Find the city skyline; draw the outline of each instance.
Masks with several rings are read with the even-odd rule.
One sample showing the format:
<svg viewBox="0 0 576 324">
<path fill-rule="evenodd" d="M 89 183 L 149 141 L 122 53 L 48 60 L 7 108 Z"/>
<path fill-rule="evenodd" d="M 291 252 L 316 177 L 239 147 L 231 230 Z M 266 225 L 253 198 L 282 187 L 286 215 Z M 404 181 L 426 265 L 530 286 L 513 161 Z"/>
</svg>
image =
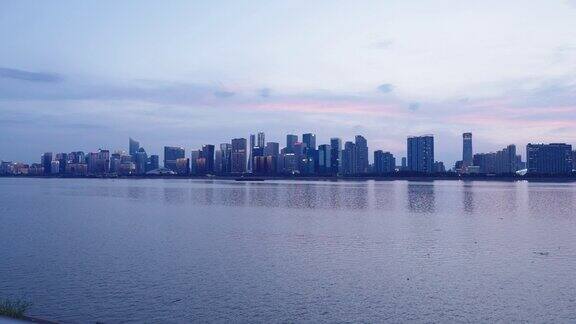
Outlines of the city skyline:
<svg viewBox="0 0 576 324">
<path fill-rule="evenodd" d="M 576 168 L 576 150 L 572 150 L 572 145 L 564 143 L 529 143 L 526 147 L 526 157 L 524 161 L 515 144 L 510 144 L 501 150 L 475 153 L 473 149 L 473 134 L 469 132 L 462 133 L 462 159 L 455 162 L 452 168 L 435 155 L 435 139 L 433 134 L 406 137 L 406 154 L 397 158 L 392 152 L 380 150 L 370 150 L 367 139 L 361 135 L 356 135 L 353 140 L 343 142 L 340 138 L 332 137 L 327 144 L 317 144 L 315 133 L 285 134 L 285 147 L 278 142 L 266 141 L 265 132 L 260 131 L 245 138 L 233 138 L 228 142 L 218 144 L 204 144 L 198 149 L 190 149 L 187 157 L 186 148 L 179 146 L 164 146 L 161 165 L 159 155 L 147 152 L 140 142 L 128 137 L 128 151 L 122 149 L 113 151 L 101 148 L 96 152 L 73 151 L 69 152 L 44 152 L 39 163 L 26 164 L 20 161 L 1 161 L 0 170 L 1 175 L 69 175 L 73 176 L 102 175 L 136 176 L 157 175 L 199 176 L 208 175 L 241 175 L 248 174 L 274 176 L 314 175 L 319 176 L 337 176 L 388 175 L 412 173 L 419 174 L 445 174 L 446 172 L 460 174 L 509 175 L 542 174 L 571 175 Z"/>
<path fill-rule="evenodd" d="M 459 144 L 462 130 L 474 132 L 477 151 L 495 151 L 513 142 L 522 147 L 531 142 L 576 141 L 576 76 L 576 36 L 572 25 L 576 18 L 574 1 L 487 1 L 472 3 L 445 0 L 432 2 L 366 1 L 359 5 L 343 2 L 306 2 L 276 3 L 243 0 L 235 3 L 174 1 L 170 6 L 149 1 L 61 3 L 5 1 L 0 22 L 0 34 L 5 41 L 0 57 L 0 124 L 4 132 L 0 145 L 0 159 L 31 160 L 42 150 L 63 151 L 72 146 L 89 152 L 105 143 L 109 147 L 124 147 L 124 138 L 133 136 L 148 144 L 151 150 L 159 153 L 165 143 L 195 147 L 243 135 L 246 129 L 266 129 L 269 140 L 281 141 L 284 131 L 301 134 L 314 129 L 320 143 L 334 136 L 347 139 L 360 134 L 370 139 L 372 149 L 384 149 L 399 155 L 404 150 L 403 139 L 406 135 L 434 133 L 438 141 L 434 151 L 449 165 L 460 159 L 461 154 L 452 148 Z"/>
</svg>

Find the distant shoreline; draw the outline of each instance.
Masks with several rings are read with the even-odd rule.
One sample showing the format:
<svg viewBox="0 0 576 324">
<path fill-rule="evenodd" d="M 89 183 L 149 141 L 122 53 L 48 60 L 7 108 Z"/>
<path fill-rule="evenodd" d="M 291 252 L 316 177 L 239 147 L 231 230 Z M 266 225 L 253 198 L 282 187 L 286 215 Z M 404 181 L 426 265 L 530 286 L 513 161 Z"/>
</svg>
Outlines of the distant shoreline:
<svg viewBox="0 0 576 324">
<path fill-rule="evenodd" d="M 0 178 L 23 178 L 46 179 L 128 179 L 132 180 L 153 179 L 208 180 L 223 180 L 245 182 L 280 180 L 313 181 L 366 181 L 370 180 L 379 181 L 395 181 L 399 180 L 412 181 L 431 181 L 440 180 L 463 181 L 485 181 L 489 182 L 493 181 L 508 182 L 524 181 L 541 182 L 576 182 L 576 175 L 527 175 L 523 176 L 517 175 L 440 175 L 430 174 L 432 175 L 377 175 L 355 176 L 304 176 L 300 175 L 296 176 L 262 176 L 254 175 L 232 176 L 214 176 L 210 175 L 202 176 L 155 175 L 129 176 L 104 175 L 100 176 L 81 176 L 59 175 L 40 176 L 24 175 L 0 175 Z"/>
</svg>

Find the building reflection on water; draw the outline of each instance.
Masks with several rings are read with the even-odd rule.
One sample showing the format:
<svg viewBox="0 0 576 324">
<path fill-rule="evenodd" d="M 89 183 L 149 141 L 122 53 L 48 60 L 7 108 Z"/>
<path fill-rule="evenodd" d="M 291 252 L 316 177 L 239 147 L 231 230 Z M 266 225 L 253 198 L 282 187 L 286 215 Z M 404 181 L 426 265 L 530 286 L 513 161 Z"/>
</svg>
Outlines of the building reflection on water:
<svg viewBox="0 0 576 324">
<path fill-rule="evenodd" d="M 463 210 L 467 213 L 474 213 L 474 194 L 473 183 L 471 182 L 465 182 L 463 185 L 462 190 L 462 194 Z"/>
<path fill-rule="evenodd" d="M 407 183 L 407 199 L 408 209 L 413 212 L 420 213 L 433 213 L 435 210 L 435 197 L 434 186 L 433 182 L 429 183 Z"/>
</svg>

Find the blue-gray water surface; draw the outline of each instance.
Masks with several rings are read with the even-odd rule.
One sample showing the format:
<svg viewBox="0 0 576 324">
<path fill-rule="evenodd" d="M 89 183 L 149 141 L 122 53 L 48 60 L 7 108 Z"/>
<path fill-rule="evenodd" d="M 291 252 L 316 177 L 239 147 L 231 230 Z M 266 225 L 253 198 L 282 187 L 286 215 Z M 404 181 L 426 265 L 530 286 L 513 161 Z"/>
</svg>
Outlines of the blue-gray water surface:
<svg viewBox="0 0 576 324">
<path fill-rule="evenodd" d="M 29 314 L 64 322 L 313 322 L 492 322 L 497 321 L 576 322 L 576 184 L 558 183 L 436 181 L 432 182 L 382 181 L 350 182 L 273 181 L 251 182 L 184 180 L 0 179 L 0 298 L 23 299 L 34 303 Z"/>
</svg>

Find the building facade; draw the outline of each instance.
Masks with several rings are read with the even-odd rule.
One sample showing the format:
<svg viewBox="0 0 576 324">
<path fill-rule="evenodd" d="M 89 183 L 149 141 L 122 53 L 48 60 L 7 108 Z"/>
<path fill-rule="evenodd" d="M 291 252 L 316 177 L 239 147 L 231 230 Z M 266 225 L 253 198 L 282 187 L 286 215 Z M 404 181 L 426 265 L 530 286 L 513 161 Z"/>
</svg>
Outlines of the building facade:
<svg viewBox="0 0 576 324">
<path fill-rule="evenodd" d="M 572 146 L 564 143 L 552 143 L 550 144 L 528 144 L 526 148 L 527 156 L 527 167 L 528 173 L 547 174 L 567 174 L 572 172 L 573 165 L 572 154 Z"/>
<path fill-rule="evenodd" d="M 408 170 L 413 172 L 430 173 L 435 173 L 434 166 L 434 139 L 432 135 L 426 135 L 424 136 L 412 136 L 407 138 L 407 156 Z"/>
</svg>

